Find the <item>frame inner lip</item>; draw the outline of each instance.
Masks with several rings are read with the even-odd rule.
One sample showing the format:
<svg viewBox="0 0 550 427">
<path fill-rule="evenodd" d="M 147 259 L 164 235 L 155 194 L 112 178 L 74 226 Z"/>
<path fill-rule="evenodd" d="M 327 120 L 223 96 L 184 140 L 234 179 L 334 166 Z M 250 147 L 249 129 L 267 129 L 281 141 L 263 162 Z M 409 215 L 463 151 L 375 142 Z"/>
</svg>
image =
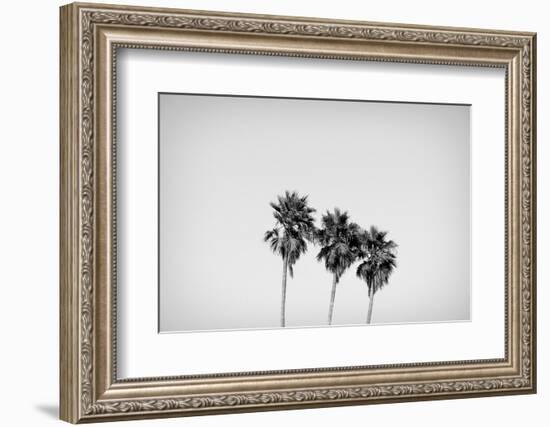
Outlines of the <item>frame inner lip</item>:
<svg viewBox="0 0 550 427">
<path fill-rule="evenodd" d="M 235 378 L 251 378 L 279 376 L 291 377 L 312 374 L 326 374 L 330 377 L 337 375 L 368 375 L 371 371 L 379 369 L 402 369 L 421 368 L 429 373 L 431 369 L 438 372 L 440 367 L 453 367 L 453 369 L 476 369 L 479 365 L 486 367 L 497 365 L 506 366 L 510 363 L 508 351 L 508 316 L 505 316 L 505 336 L 504 349 L 505 353 L 503 358 L 423 362 L 389 364 L 341 366 L 321 368 L 310 368 L 275 370 L 234 372 L 224 372 L 208 374 L 179 375 L 144 377 L 118 378 L 116 369 L 117 363 L 117 310 L 114 306 L 112 315 L 113 319 L 112 344 L 112 363 L 114 367 L 111 381 L 115 384 L 142 383 L 149 383 L 155 381 L 175 381 L 184 384 L 194 380 L 201 380 Z M 343 58 L 337 55 L 323 55 L 322 59 L 355 60 L 373 62 L 391 62 L 424 65 L 425 64 L 476 67 L 504 68 L 506 71 L 505 80 L 508 81 L 509 70 L 507 66 L 501 63 L 497 64 L 490 62 L 464 63 L 457 61 L 453 63 L 411 58 L 395 61 L 386 59 L 362 57 L 356 58 Z M 112 81 L 116 83 L 116 53 L 119 48 L 163 50 L 163 45 L 128 43 L 112 41 L 112 65 L 111 69 Z M 389 102 L 385 101 L 331 98 L 323 98 L 233 95 L 202 93 L 193 93 L 193 95 L 263 98 L 326 100 L 330 101 Z M 170 50 L 196 52 L 238 54 L 242 54 L 242 51 L 230 49 L 182 47 L 170 46 Z M 282 53 L 281 56 L 308 58 L 315 58 L 318 56 L 306 54 L 288 54 Z M 112 111 L 116 111 L 116 84 L 112 84 Z M 416 102 L 409 102 L 415 104 L 460 105 L 471 106 L 471 104 Z M 270 55 L 264 50 L 249 50 L 245 54 L 260 55 Z M 505 274 L 505 305 L 508 305 L 508 278 Z M 116 238 L 116 211 L 113 215 L 113 242 Z M 112 124 L 112 133 L 116 136 L 116 114 Z M 116 301 L 116 276 L 114 276 L 113 293 Z M 113 177 L 113 194 L 116 194 L 116 179 Z M 116 151 L 116 137 L 113 135 L 113 151 Z M 158 94 L 176 94 L 180 92 L 170 92 L 162 91 Z M 114 155 L 112 167 L 116 170 L 116 158 Z M 508 209 L 508 199 L 506 198 L 505 204 L 506 216 Z M 508 242 L 505 241 L 505 252 L 508 253 Z M 508 84 L 505 88 L 506 97 L 508 93 Z M 508 116 L 504 125 L 508 127 Z M 112 262 L 116 265 L 116 254 Z M 506 256 L 505 263 L 507 269 L 508 260 Z"/>
</svg>

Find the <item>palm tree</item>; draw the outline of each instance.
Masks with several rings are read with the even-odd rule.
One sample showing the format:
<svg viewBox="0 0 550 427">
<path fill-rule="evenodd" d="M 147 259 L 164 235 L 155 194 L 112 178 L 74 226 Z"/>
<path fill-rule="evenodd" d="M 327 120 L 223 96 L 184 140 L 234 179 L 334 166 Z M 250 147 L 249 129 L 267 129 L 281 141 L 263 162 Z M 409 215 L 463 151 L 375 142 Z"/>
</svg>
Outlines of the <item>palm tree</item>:
<svg viewBox="0 0 550 427">
<path fill-rule="evenodd" d="M 372 316 L 373 302 L 375 293 L 387 284 L 390 276 L 396 266 L 396 258 L 394 251 L 397 246 L 395 242 L 391 240 L 386 240 L 387 232 L 378 230 L 375 226 L 371 226 L 369 231 L 363 231 L 360 233 L 361 249 L 361 258 L 365 260 L 357 267 L 356 275 L 366 282 L 368 289 L 369 303 L 366 321 L 367 325 L 371 323 Z"/>
<path fill-rule="evenodd" d="M 350 222 L 348 213 L 335 208 L 334 213 L 328 212 L 322 217 L 321 224 L 321 229 L 316 232 L 316 241 L 322 246 L 320 251 L 317 256 L 318 261 L 324 260 L 325 268 L 333 274 L 333 278 L 329 309 L 328 318 L 328 325 L 332 324 L 336 287 L 340 279 L 344 273 L 353 263 L 356 259 L 359 253 L 359 233 L 360 229 L 357 224 Z"/>
<path fill-rule="evenodd" d="M 280 319 L 281 323 L 281 327 L 285 327 L 286 321 L 285 317 L 287 270 L 293 278 L 293 266 L 302 254 L 306 252 L 307 248 L 307 241 L 312 241 L 314 234 L 314 219 L 312 215 L 316 210 L 308 206 L 308 196 L 300 196 L 295 192 L 286 191 L 284 196 L 278 196 L 277 203 L 271 202 L 270 205 L 274 210 L 273 215 L 276 221 L 275 227 L 271 230 L 266 231 L 264 235 L 264 241 L 269 243 L 271 249 L 275 254 L 280 255 L 283 261 L 281 309 Z"/>
</svg>

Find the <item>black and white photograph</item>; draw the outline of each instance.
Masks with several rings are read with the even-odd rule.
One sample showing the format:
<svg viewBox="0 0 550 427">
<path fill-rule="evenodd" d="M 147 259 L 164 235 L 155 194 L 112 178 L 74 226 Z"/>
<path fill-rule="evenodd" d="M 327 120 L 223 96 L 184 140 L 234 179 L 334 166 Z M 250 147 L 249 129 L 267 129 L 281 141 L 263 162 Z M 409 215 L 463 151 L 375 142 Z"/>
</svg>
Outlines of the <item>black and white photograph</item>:
<svg viewBox="0 0 550 427">
<path fill-rule="evenodd" d="M 471 320 L 470 255 L 470 104 L 451 104 L 386 102 L 378 100 L 291 98 L 189 93 L 158 93 L 158 213 L 159 217 L 158 248 L 159 333 L 289 328 L 351 326 L 443 322 L 463 322 Z"/>
</svg>

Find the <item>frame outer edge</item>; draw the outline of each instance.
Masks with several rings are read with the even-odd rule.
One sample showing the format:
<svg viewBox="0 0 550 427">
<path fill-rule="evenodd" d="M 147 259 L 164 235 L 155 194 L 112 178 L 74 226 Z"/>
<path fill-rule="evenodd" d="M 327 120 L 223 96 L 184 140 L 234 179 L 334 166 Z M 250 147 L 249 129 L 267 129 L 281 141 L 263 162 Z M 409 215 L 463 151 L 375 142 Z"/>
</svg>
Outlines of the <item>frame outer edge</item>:
<svg viewBox="0 0 550 427">
<path fill-rule="evenodd" d="M 184 8 L 175 6 L 168 7 L 158 6 L 151 6 L 107 3 L 99 2 L 77 1 L 71 4 L 82 9 L 92 9 L 108 11 L 119 11 L 123 10 L 129 13 L 142 13 L 179 14 L 183 12 L 199 17 L 202 16 L 208 18 L 251 18 L 270 21 L 277 20 L 306 24 L 310 23 L 323 24 L 339 24 L 344 26 L 365 25 L 380 27 L 397 28 L 413 30 L 434 30 L 456 32 L 468 32 L 472 33 L 483 34 L 532 37 L 537 33 L 528 31 L 507 30 L 492 28 L 481 28 L 457 26 L 448 26 L 415 24 L 391 21 L 372 21 L 358 18 L 354 19 L 337 18 L 337 19 L 309 16 L 296 16 L 280 14 L 243 12 Z"/>
<path fill-rule="evenodd" d="M 536 394 L 538 381 L 537 374 L 537 273 L 537 185 L 537 107 L 537 32 L 531 35 L 531 102 L 530 106 L 531 122 L 531 223 L 532 230 L 531 253 L 531 338 L 531 384 L 532 392 Z"/>
<path fill-rule="evenodd" d="M 60 303 L 59 338 L 60 352 L 59 357 L 60 369 L 59 373 L 60 389 L 59 419 L 75 424 L 79 419 L 79 333 L 79 282 L 78 278 L 79 264 L 79 251 L 74 249 L 79 247 L 78 228 L 78 199 L 78 121 L 79 117 L 78 104 L 78 29 L 77 8 L 73 5 L 60 6 L 60 37 L 59 35 L 60 61 L 59 99 L 60 105 L 59 129 L 60 141 L 60 224 L 60 280 L 59 299 Z"/>
<path fill-rule="evenodd" d="M 95 103 L 95 69 L 90 72 L 87 60 L 94 62 L 94 38 L 85 31 L 90 21 L 80 19 L 87 6 L 93 11 L 140 12 L 145 13 L 157 10 L 169 13 L 195 13 L 201 18 L 185 27 L 210 31 L 230 31 L 234 23 L 228 26 L 229 30 L 217 27 L 214 18 L 242 17 L 254 24 L 263 24 L 261 15 L 229 14 L 178 10 L 77 3 L 61 7 L 60 54 L 60 161 L 61 165 L 60 224 L 60 359 L 61 419 L 72 423 L 237 412 L 241 412 L 372 403 L 381 403 L 387 399 L 377 399 L 377 395 L 355 397 L 356 389 L 322 389 L 319 396 L 314 389 L 277 393 L 273 391 L 258 396 L 248 393 L 191 397 L 186 401 L 174 399 L 157 399 L 96 401 L 95 356 L 97 342 L 90 321 L 95 312 L 97 293 L 92 293 L 98 279 L 89 268 L 97 262 L 94 252 L 96 227 L 93 210 L 97 202 L 94 175 L 96 171 L 94 108 L 89 112 L 89 102 Z M 521 358 L 528 362 L 522 378 L 512 379 L 500 386 L 489 379 L 463 382 L 472 390 L 454 390 L 451 384 L 425 384 L 419 393 L 413 384 L 396 385 L 405 392 L 390 396 L 389 401 L 434 400 L 442 398 L 459 398 L 503 394 L 522 394 L 536 392 L 536 315 L 535 311 L 536 275 L 536 167 L 536 96 L 536 34 L 496 32 L 468 29 L 457 43 L 452 28 L 425 27 L 432 35 L 425 38 L 419 32 L 420 43 L 432 45 L 477 44 L 514 49 L 531 49 L 523 58 L 530 62 L 525 111 L 531 116 L 522 123 L 530 134 L 524 146 L 531 151 L 522 159 L 528 163 L 524 171 L 530 182 L 525 186 L 530 193 L 524 201 L 529 204 L 528 213 L 523 217 L 531 227 L 525 252 L 528 259 L 525 306 L 530 315 L 524 317 L 525 340 Z M 281 17 L 270 17 L 283 20 L 297 37 L 325 37 L 329 39 L 364 38 L 357 28 L 345 28 L 352 33 L 334 33 L 325 22 L 346 25 L 343 21 L 318 21 L 314 18 Z M 399 40 L 412 36 L 415 42 L 414 26 L 405 26 L 397 36 Z M 260 32 L 283 34 L 283 29 L 269 26 Z M 256 31 L 252 25 L 243 29 L 239 27 L 237 33 L 251 33 Z M 298 22 L 320 33 L 313 35 L 302 29 Z M 331 393 L 344 393 L 334 401 Z M 109 23 L 111 18 L 108 13 L 104 20 Z M 389 32 L 393 24 L 385 24 Z M 361 26 L 375 23 L 357 23 Z M 142 25 L 132 21 L 131 25 Z M 143 25 L 149 25 L 146 18 Z"/>
</svg>

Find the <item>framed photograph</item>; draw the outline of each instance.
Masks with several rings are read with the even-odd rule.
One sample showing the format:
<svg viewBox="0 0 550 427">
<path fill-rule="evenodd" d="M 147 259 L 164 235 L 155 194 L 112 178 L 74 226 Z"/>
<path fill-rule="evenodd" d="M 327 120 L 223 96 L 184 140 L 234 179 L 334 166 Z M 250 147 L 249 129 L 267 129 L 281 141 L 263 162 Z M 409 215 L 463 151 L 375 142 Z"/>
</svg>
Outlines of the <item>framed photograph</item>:
<svg viewBox="0 0 550 427">
<path fill-rule="evenodd" d="M 535 104 L 536 38 L 534 33 L 422 26 L 73 3 L 61 8 L 61 213 L 60 354 L 61 418 L 71 423 L 527 393 L 536 391 L 536 237 Z"/>
</svg>

